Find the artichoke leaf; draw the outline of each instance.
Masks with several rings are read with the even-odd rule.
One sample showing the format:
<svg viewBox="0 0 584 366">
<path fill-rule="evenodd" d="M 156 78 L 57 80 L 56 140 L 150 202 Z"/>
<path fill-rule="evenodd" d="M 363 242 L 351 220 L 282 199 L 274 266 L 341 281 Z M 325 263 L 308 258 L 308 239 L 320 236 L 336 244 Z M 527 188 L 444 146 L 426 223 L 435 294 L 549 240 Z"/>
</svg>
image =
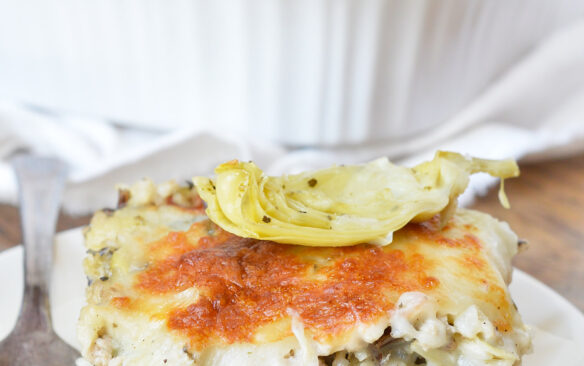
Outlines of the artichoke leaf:
<svg viewBox="0 0 584 366">
<path fill-rule="evenodd" d="M 196 177 L 193 180 L 200 196 L 207 204 L 206 212 L 209 218 L 224 229 L 239 236 L 292 244 L 311 246 L 347 246 L 361 243 L 390 244 L 392 233 L 411 222 L 422 222 L 440 213 L 442 223 L 446 223 L 456 209 L 458 196 L 466 189 L 471 174 L 481 171 L 502 179 L 519 176 L 519 170 L 514 160 L 490 160 L 466 157 L 457 153 L 438 151 L 433 159 L 411 168 L 394 165 L 385 157 L 361 165 L 337 166 L 316 171 L 275 177 L 266 175 L 253 163 L 234 160 L 220 165 L 215 169 L 216 178 Z M 507 201 L 504 193 L 499 196 L 505 206 Z"/>
</svg>

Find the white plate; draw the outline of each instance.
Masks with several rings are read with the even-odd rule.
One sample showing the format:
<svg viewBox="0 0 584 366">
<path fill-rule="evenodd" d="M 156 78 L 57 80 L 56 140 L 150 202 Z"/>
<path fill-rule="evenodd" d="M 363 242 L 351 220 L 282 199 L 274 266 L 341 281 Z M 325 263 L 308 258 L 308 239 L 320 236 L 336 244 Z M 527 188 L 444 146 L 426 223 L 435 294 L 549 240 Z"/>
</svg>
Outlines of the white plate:
<svg viewBox="0 0 584 366">
<path fill-rule="evenodd" d="M 515 269 L 511 292 L 525 322 L 534 327 L 534 353 L 524 358 L 523 366 L 548 366 L 552 365 L 573 366 L 584 366 L 584 315 L 563 298 L 552 290 L 523 272 Z M 73 346 L 78 347 L 75 335 L 75 330 L 79 309 L 83 306 L 86 281 L 82 268 L 81 261 L 85 254 L 83 243 L 82 230 L 78 228 L 61 233 L 57 236 L 57 242 L 51 292 L 51 304 L 53 312 L 53 322 L 57 333 Z M 20 305 L 22 293 L 22 247 L 16 247 L 0 253 L 0 277 L 2 285 L 0 287 L 0 339 L 4 338 L 14 325 Z"/>
</svg>

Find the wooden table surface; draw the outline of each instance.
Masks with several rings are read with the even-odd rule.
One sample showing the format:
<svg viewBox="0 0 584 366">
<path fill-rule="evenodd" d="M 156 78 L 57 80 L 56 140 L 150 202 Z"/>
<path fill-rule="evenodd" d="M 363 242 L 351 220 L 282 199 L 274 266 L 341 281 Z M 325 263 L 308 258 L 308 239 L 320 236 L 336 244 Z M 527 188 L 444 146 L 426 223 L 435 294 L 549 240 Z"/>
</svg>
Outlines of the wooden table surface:
<svg viewBox="0 0 584 366">
<path fill-rule="evenodd" d="M 584 312 L 584 154 L 570 158 L 527 165 L 521 165 L 521 178 L 506 181 L 506 191 L 512 206 L 509 211 L 501 207 L 497 198 L 496 187 L 485 197 L 479 198 L 474 207 L 508 222 L 518 235 L 529 242 L 529 249 L 515 258 L 515 265 L 556 290 Z M 18 212 L 16 208 L 0 204 L 0 251 L 12 247 L 21 241 L 19 226 Z M 88 222 L 89 216 L 73 218 L 66 215 L 61 215 L 58 226 L 59 231 L 83 225 Z"/>
</svg>

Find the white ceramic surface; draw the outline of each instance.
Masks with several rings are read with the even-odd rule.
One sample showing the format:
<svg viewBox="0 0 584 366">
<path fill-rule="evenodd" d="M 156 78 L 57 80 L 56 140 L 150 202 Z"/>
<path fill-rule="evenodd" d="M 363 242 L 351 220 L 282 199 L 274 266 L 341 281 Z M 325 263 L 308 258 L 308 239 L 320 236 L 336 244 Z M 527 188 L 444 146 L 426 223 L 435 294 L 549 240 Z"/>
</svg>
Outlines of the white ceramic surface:
<svg viewBox="0 0 584 366">
<path fill-rule="evenodd" d="M 582 352 L 584 345 L 584 316 L 572 305 L 552 290 L 523 272 L 515 270 L 511 290 L 515 301 L 526 323 L 534 327 L 534 353 L 525 357 L 523 366 L 580 366 L 584 365 L 584 356 Z M 78 313 L 84 302 L 84 290 L 86 283 L 81 264 L 84 253 L 82 230 L 79 228 L 60 233 L 57 238 L 51 302 L 53 310 L 53 322 L 57 333 L 72 345 L 78 347 L 75 335 L 75 330 Z M 13 326 L 17 316 L 22 293 L 21 246 L 0 253 L 0 339 L 4 338 Z"/>
<path fill-rule="evenodd" d="M 123 123 L 162 129 L 188 125 L 246 134 L 294 145 L 360 143 L 375 140 L 398 139 L 425 131 L 450 118 L 525 55 L 541 40 L 584 14 L 584 2 L 580 0 L 508 0 L 504 1 L 428 0 L 257 0 L 241 1 L 219 0 L 111 0 L 89 1 L 67 0 L 0 0 L 0 97 L 59 111 L 73 111 L 87 116 L 104 117 Z"/>
</svg>

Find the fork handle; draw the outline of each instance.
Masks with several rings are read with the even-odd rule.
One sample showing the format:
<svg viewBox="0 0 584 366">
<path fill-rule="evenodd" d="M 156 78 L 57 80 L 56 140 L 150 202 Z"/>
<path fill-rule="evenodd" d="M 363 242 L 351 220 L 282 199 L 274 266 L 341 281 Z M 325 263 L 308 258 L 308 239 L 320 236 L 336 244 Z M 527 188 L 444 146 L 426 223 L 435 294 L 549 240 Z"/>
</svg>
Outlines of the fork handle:
<svg viewBox="0 0 584 366">
<path fill-rule="evenodd" d="M 25 286 L 20 318 L 26 318 L 31 329 L 48 331 L 52 329 L 48 294 L 53 256 L 53 241 L 58 214 L 66 172 L 65 164 L 56 159 L 21 156 L 14 159 L 13 164 L 19 186 L 20 214 L 24 252 L 24 282 Z"/>
</svg>

